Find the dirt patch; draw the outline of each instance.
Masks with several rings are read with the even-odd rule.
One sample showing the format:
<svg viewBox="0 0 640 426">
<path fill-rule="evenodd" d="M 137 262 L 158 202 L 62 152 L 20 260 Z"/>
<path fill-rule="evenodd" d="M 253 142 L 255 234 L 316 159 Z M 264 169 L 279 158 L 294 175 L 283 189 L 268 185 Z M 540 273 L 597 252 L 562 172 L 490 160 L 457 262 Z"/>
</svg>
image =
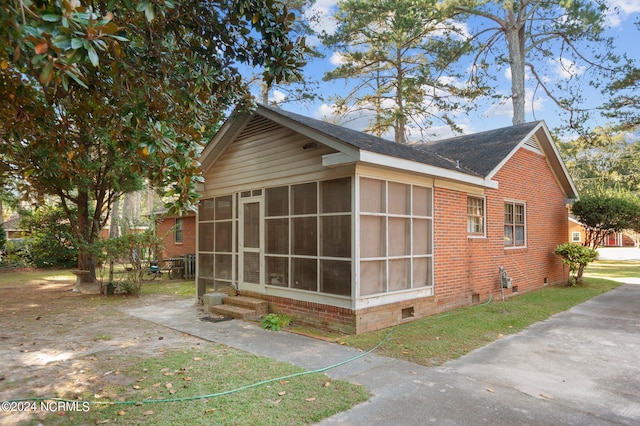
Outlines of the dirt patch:
<svg viewBox="0 0 640 426">
<path fill-rule="evenodd" d="M 171 349 L 195 347 L 203 343 L 200 339 L 127 315 L 120 310 L 167 299 L 172 296 L 149 296 L 137 298 L 122 296 L 101 296 L 96 286 L 84 285 L 82 294 L 73 293 L 74 278 L 59 278 L 5 286 L 0 291 L 0 400 L 55 397 L 75 400 L 88 393 L 92 394 L 113 382 L 126 383 L 132 379 L 117 373 L 123 359 L 134 360 L 142 356 L 158 355 Z M 22 412 L 0 410 L 0 425 L 36 423 L 42 421 L 47 424 L 47 416 L 56 416 L 59 422 L 64 413 Z"/>
</svg>

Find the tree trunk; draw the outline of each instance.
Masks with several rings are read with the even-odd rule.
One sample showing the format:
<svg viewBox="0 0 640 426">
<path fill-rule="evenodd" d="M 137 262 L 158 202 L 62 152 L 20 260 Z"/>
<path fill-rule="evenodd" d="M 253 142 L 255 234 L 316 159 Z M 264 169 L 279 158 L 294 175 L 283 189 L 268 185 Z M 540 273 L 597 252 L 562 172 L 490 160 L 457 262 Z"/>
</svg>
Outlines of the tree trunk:
<svg viewBox="0 0 640 426">
<path fill-rule="evenodd" d="M 89 193 L 85 190 L 79 190 L 78 195 L 78 231 L 77 235 L 79 240 L 78 265 L 78 269 L 90 271 L 82 277 L 83 282 L 96 282 L 96 262 L 95 255 L 91 252 L 92 240 L 92 221 L 89 214 Z"/>
<path fill-rule="evenodd" d="M 119 196 L 114 201 L 112 206 L 111 213 L 110 221 L 109 236 L 110 239 L 116 238 L 120 236 L 119 227 Z"/>
<path fill-rule="evenodd" d="M 509 10 L 507 14 L 508 18 L 505 29 L 503 29 L 508 46 L 511 75 L 511 86 L 513 113 L 513 117 L 512 121 L 514 125 L 525 123 L 525 76 L 524 25 L 517 22 L 513 11 Z"/>
<path fill-rule="evenodd" d="M 577 284 L 581 284 L 583 281 L 583 275 L 585 267 L 585 265 L 580 264 L 576 276 L 576 282 Z"/>
</svg>

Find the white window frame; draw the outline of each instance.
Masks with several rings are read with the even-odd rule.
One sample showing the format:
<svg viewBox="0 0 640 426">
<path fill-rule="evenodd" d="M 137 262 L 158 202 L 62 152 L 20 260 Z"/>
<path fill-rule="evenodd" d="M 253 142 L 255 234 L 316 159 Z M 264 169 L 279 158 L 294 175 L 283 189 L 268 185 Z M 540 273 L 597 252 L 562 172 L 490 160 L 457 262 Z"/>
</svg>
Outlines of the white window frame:
<svg viewBox="0 0 640 426">
<path fill-rule="evenodd" d="M 580 243 L 582 239 L 580 231 L 573 231 L 572 234 L 572 242 L 575 243 Z"/>
<path fill-rule="evenodd" d="M 473 238 L 485 237 L 486 227 L 486 206 L 485 197 L 471 195 L 467 195 L 467 231 L 468 237 Z M 481 202 L 481 215 L 471 214 L 469 210 L 469 204 L 471 200 L 476 200 Z M 472 225 L 476 224 L 471 220 L 480 218 L 482 222 L 481 225 L 481 231 L 477 232 L 472 230 Z"/>
<path fill-rule="evenodd" d="M 517 200 L 504 200 L 505 211 L 503 213 L 504 229 L 511 228 L 511 232 L 512 238 L 510 244 L 506 231 L 504 234 L 504 246 L 508 249 L 518 249 L 527 247 L 527 228 L 526 224 L 527 220 L 527 207 L 526 202 Z M 521 223 L 515 221 L 516 211 L 516 206 L 521 206 L 523 210 L 522 214 L 523 218 Z M 518 244 L 515 238 L 516 233 L 516 229 L 521 227 L 523 230 L 523 238 L 522 243 Z M 506 211 L 506 206 L 508 205 L 512 206 L 512 218 L 511 222 L 507 222 Z"/>
</svg>

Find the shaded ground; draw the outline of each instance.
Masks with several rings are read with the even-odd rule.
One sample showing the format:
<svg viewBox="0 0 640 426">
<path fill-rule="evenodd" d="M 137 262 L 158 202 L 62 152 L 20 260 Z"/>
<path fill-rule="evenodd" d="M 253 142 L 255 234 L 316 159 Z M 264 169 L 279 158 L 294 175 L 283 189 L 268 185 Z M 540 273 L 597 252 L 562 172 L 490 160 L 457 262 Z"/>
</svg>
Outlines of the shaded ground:
<svg viewBox="0 0 640 426">
<path fill-rule="evenodd" d="M 61 277 L 50 277 L 26 284 L 18 283 L 3 286 L 0 290 L 0 401 L 31 397 L 61 397 L 73 399 L 89 389 L 93 391 L 114 382 L 127 382 L 131 379 L 110 368 L 109 361 L 112 356 L 134 356 L 161 353 L 169 349 L 194 347 L 201 344 L 202 340 L 124 314 L 115 308 L 114 299 L 119 307 L 126 306 L 134 307 L 153 303 L 173 296 L 148 296 L 141 298 L 119 296 L 107 298 L 98 294 L 97 286 L 84 286 L 82 294 L 72 293 L 74 279 L 72 275 Z M 0 425 L 26 423 L 30 419 L 45 421 L 47 416 L 64 414 L 17 412 L 0 411 Z"/>
</svg>

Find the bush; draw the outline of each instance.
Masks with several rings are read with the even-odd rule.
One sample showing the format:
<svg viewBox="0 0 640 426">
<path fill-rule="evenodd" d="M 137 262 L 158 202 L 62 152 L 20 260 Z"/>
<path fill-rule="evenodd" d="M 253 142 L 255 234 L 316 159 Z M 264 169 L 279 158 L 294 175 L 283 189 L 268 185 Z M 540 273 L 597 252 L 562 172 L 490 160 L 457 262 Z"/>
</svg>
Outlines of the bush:
<svg viewBox="0 0 640 426">
<path fill-rule="evenodd" d="M 569 266 L 571 277 L 570 275 L 569 285 L 574 285 L 582 282 L 582 273 L 586 265 L 598 258 L 598 252 L 588 247 L 573 243 L 565 243 L 557 247 L 554 252 L 557 255 L 561 256 L 563 263 Z"/>
<path fill-rule="evenodd" d="M 60 267 L 67 268 L 77 265 L 78 251 L 72 233 L 71 227 L 62 209 L 57 207 L 45 206 L 41 207 L 32 214 L 24 216 L 21 221 L 21 228 L 30 234 L 29 243 L 29 252 L 34 265 L 38 267 Z"/>
<path fill-rule="evenodd" d="M 22 268 L 32 266 L 32 263 L 29 248 L 29 241 L 25 239 L 8 239 L 4 247 L 4 252 L 0 264 L 0 269 L 11 269 Z"/>
</svg>

